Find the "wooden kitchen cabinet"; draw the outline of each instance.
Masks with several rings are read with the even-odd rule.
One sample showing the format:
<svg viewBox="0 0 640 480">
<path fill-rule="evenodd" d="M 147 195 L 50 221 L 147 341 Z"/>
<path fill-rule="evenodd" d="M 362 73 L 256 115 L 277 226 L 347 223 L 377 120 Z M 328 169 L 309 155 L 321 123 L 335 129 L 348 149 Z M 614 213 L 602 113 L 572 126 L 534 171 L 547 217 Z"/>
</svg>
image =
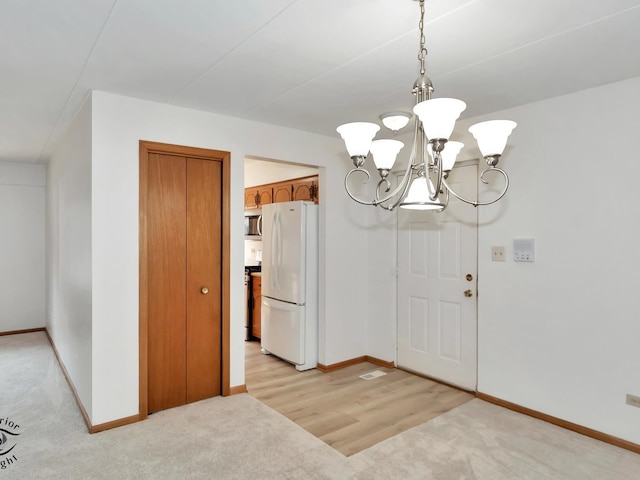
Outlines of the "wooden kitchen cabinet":
<svg viewBox="0 0 640 480">
<path fill-rule="evenodd" d="M 259 200 L 259 205 L 260 207 L 266 204 L 273 203 L 273 190 L 271 186 L 262 186 L 258 188 Z"/>
<path fill-rule="evenodd" d="M 261 207 L 266 204 L 273 203 L 273 190 L 271 185 L 263 185 L 265 186 L 260 186 L 245 188 L 244 199 L 245 209 L 256 209 Z"/>
<path fill-rule="evenodd" d="M 288 183 L 281 183 L 273 185 L 273 197 L 274 203 L 278 203 L 291 201 L 293 199 L 292 194 L 291 183 L 287 182 Z"/>
<path fill-rule="evenodd" d="M 263 204 L 285 202 L 298 200 L 307 201 L 312 201 L 318 205 L 318 176 L 316 176 L 305 177 L 279 182 L 247 188 L 245 190 L 245 209 L 260 208 Z"/>
<path fill-rule="evenodd" d="M 258 190 L 255 186 L 250 188 L 245 188 L 244 197 L 244 201 L 245 209 L 253 209 L 258 208 Z"/>
<path fill-rule="evenodd" d="M 318 202 L 318 186 L 317 188 L 318 180 L 317 182 L 318 176 L 306 179 L 292 183 L 292 200 L 312 201 L 317 204 Z"/>
<path fill-rule="evenodd" d="M 252 279 L 252 303 L 253 307 L 252 312 L 252 331 L 251 333 L 252 337 L 260 339 L 261 337 L 261 274 L 254 274 L 251 275 Z"/>
</svg>

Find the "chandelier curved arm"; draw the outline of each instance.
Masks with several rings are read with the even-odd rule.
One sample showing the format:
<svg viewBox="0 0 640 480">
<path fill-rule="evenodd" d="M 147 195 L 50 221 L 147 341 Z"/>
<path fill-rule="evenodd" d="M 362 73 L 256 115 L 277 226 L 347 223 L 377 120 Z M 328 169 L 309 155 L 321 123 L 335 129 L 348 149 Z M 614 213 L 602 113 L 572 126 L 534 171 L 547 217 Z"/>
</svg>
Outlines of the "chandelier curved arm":
<svg viewBox="0 0 640 480">
<path fill-rule="evenodd" d="M 357 172 L 363 172 L 366 176 L 364 184 L 368 183 L 371 179 L 371 174 L 365 169 L 360 166 L 351 170 L 346 174 L 344 183 L 348 196 L 359 204 L 377 206 L 390 211 L 394 209 L 401 201 L 409 187 L 411 173 L 414 167 L 415 151 L 415 143 L 411 156 L 398 186 L 390 193 L 383 197 L 380 196 L 382 184 L 386 186 L 384 193 L 390 192 L 391 183 L 386 177 L 381 179 L 376 186 L 375 198 L 371 201 L 364 200 L 356 197 L 351 191 L 349 187 L 349 180 L 352 175 Z M 382 205 L 386 202 L 397 196 L 402 190 L 402 195 L 390 206 Z"/>
<path fill-rule="evenodd" d="M 373 206 L 377 205 L 376 200 L 368 201 L 362 200 L 356 197 L 350 190 L 348 185 L 350 176 L 357 172 L 361 172 L 365 174 L 367 178 L 363 183 L 367 184 L 370 180 L 370 173 L 365 169 L 357 167 L 348 172 L 345 177 L 345 181 L 344 182 L 346 191 L 350 198 L 358 203 L 365 205 L 373 205 Z"/>
<path fill-rule="evenodd" d="M 489 205 L 496 202 L 502 198 L 506 193 L 508 189 L 509 185 L 509 179 L 507 174 L 502 169 L 495 167 L 491 167 L 484 170 L 480 176 L 480 180 L 485 184 L 490 184 L 484 177 L 486 173 L 491 172 L 495 172 L 500 174 L 504 177 L 505 183 L 504 187 L 500 194 L 495 198 L 489 201 L 484 202 L 474 201 L 469 200 L 456 193 L 447 183 L 445 179 L 443 179 L 443 184 L 448 192 L 460 200 L 475 207 Z"/>
<path fill-rule="evenodd" d="M 376 206 L 389 210 L 394 208 L 383 205 L 383 203 L 387 201 L 396 195 L 402 185 L 384 198 L 380 198 L 380 192 L 383 185 L 385 186 L 385 193 L 390 190 L 391 184 L 388 179 L 384 178 L 377 183 L 375 197 L 373 200 L 369 201 L 356 197 L 349 188 L 349 179 L 351 175 L 357 172 L 360 172 L 366 175 L 366 179 L 363 183 L 369 183 L 371 176 L 369 172 L 365 169 L 357 167 L 349 171 L 345 177 L 345 189 L 350 198 L 358 203 L 365 205 Z"/>
<path fill-rule="evenodd" d="M 381 194 L 380 195 L 381 188 L 384 184 L 384 190 L 383 194 L 389 192 L 391 188 L 391 184 L 387 177 L 381 179 L 378 183 L 376 187 L 376 198 L 380 198 Z"/>
</svg>

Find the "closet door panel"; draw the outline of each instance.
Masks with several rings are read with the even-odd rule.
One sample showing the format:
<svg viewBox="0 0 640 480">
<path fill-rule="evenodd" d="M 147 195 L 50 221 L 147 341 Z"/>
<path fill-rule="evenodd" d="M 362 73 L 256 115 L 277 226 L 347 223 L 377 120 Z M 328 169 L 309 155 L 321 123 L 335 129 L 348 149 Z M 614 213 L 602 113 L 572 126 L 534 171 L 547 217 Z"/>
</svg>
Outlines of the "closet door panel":
<svg viewBox="0 0 640 480">
<path fill-rule="evenodd" d="M 187 402 L 192 402 L 220 394 L 221 390 L 221 274 L 221 233 L 222 171 L 220 162 L 187 158 L 187 331 Z"/>
<path fill-rule="evenodd" d="M 150 413 L 184 404 L 186 399 L 186 323 L 185 319 L 186 303 L 185 285 L 187 268 L 186 263 L 186 162 L 184 157 L 151 153 L 148 159 L 148 216 L 147 220 L 148 250 L 148 310 L 149 314 L 148 337 L 148 408 Z"/>
</svg>

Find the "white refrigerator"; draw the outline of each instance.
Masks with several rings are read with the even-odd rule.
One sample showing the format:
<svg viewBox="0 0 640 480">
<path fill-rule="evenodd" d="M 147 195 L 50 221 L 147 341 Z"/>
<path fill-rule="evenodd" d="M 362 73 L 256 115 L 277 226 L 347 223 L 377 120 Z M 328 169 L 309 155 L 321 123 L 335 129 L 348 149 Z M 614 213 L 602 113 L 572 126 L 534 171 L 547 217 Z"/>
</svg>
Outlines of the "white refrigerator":
<svg viewBox="0 0 640 480">
<path fill-rule="evenodd" d="M 294 364 L 297 370 L 301 371 L 316 368 L 318 360 L 318 206 L 310 202 L 295 201 L 263 205 L 262 210 L 262 236 L 263 240 L 262 279 L 261 340 L 262 353 L 270 353 Z"/>
</svg>

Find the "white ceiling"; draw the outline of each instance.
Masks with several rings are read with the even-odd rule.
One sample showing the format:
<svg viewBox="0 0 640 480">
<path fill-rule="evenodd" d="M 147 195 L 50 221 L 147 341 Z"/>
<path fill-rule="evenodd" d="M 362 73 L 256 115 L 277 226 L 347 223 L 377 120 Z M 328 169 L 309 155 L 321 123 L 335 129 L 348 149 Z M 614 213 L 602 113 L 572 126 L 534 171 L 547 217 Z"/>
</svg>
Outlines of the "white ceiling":
<svg viewBox="0 0 640 480">
<path fill-rule="evenodd" d="M 0 161 L 45 162 L 89 91 L 94 89 L 336 136 L 335 126 L 352 120 L 376 121 L 382 112 L 411 109 L 414 101 L 410 91 L 417 74 L 418 2 L 407 0 L 0 0 Z M 436 96 L 453 96 L 467 101 L 465 116 L 473 116 L 640 75 L 640 0 L 427 0 L 426 32 L 428 73 L 436 86 Z"/>
</svg>

